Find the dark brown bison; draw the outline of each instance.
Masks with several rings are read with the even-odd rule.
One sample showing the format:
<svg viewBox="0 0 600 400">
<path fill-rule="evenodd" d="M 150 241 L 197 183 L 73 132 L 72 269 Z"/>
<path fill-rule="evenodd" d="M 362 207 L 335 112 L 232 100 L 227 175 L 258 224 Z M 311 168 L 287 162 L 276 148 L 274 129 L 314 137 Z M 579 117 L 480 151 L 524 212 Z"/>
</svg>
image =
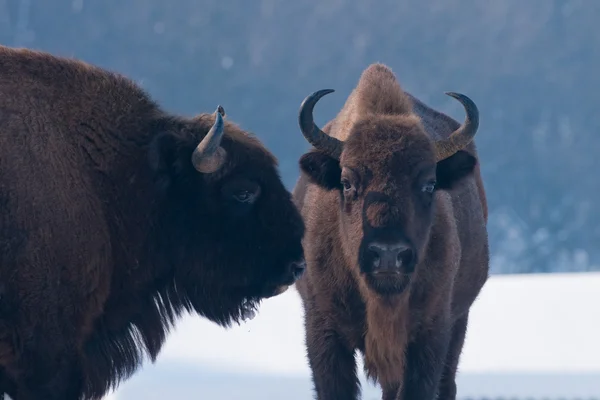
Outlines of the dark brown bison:
<svg viewBox="0 0 600 400">
<path fill-rule="evenodd" d="M 136 370 L 147 354 L 153 361 L 179 314 L 191 310 L 225 327 L 254 311 L 261 299 L 279 294 L 304 271 L 301 241 L 305 226 L 278 174 L 275 158 L 256 138 L 223 119 L 221 107 L 215 115 L 203 114 L 191 119 L 168 114 L 131 80 L 87 64 L 29 50 L 0 47 L 0 386 L 0 390 L 19 400 L 98 398 Z"/>
<path fill-rule="evenodd" d="M 304 243 L 307 272 L 296 284 L 304 305 L 307 351 L 317 398 L 321 400 L 356 399 L 360 389 L 354 355 L 357 349 L 364 355 L 366 376 L 382 385 L 383 399 L 432 400 L 438 391 L 441 399 L 455 399 L 455 374 L 467 325 L 469 309 L 488 277 L 488 254 L 486 202 L 474 145 L 471 141 L 478 128 L 478 111 L 474 103 L 463 94 L 447 93 L 462 103 L 468 115 L 462 126 L 451 118 L 428 107 L 402 90 L 391 70 L 379 63 L 366 70 L 338 116 L 321 130 L 314 124 L 312 114 L 316 101 L 333 90 L 321 90 L 307 97 L 302 105 L 299 119 L 303 135 L 315 147 L 300 158 L 301 176 L 293 193 L 306 224 Z"/>
</svg>

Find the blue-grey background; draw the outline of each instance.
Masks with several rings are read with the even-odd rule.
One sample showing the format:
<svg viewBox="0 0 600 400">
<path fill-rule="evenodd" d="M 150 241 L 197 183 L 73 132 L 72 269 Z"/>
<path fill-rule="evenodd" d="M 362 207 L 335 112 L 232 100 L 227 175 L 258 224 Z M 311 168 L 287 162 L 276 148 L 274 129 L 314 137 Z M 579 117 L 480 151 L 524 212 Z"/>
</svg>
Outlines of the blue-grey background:
<svg viewBox="0 0 600 400">
<path fill-rule="evenodd" d="M 600 73 L 600 2 L 581 0 L 504 0 L 500 1 L 450 0 L 409 1 L 405 0 L 352 1 L 348 0 L 227 0 L 181 0 L 174 2 L 151 0 L 0 0 L 0 43 L 46 50 L 61 55 L 76 57 L 122 73 L 141 83 L 166 109 L 183 114 L 212 111 L 222 103 L 231 119 L 257 134 L 279 157 L 284 180 L 291 189 L 298 175 L 297 159 L 308 147 L 297 127 L 297 109 L 306 94 L 325 87 L 337 90 L 320 103 L 315 116 L 321 125 L 334 116 L 367 65 L 379 61 L 390 65 L 406 90 L 462 121 L 464 114 L 457 102 L 442 93 L 449 90 L 467 93 L 481 108 L 481 127 L 477 137 L 490 206 L 490 231 L 494 273 L 581 271 L 600 268 L 600 207 L 597 201 L 600 185 L 596 172 L 600 166 Z"/>
</svg>

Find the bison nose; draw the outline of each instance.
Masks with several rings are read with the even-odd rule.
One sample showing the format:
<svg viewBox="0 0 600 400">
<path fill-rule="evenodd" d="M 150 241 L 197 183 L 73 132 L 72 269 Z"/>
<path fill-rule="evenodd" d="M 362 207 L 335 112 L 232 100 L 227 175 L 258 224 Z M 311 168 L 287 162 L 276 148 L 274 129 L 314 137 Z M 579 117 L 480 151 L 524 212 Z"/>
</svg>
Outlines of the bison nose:
<svg viewBox="0 0 600 400">
<path fill-rule="evenodd" d="M 407 244 L 402 242 L 396 243 L 384 243 L 374 242 L 369 245 L 368 248 L 372 253 L 372 265 L 374 271 L 378 271 L 401 272 L 402 267 L 408 267 L 412 258 L 413 253 L 411 247 Z M 403 271 L 407 273 L 411 271 Z"/>
<path fill-rule="evenodd" d="M 304 273 L 306 268 L 306 264 L 305 260 L 299 260 L 301 261 L 297 261 L 290 263 L 290 270 L 291 274 L 293 277 L 294 281 L 295 281 L 301 278 L 301 277 Z"/>
</svg>

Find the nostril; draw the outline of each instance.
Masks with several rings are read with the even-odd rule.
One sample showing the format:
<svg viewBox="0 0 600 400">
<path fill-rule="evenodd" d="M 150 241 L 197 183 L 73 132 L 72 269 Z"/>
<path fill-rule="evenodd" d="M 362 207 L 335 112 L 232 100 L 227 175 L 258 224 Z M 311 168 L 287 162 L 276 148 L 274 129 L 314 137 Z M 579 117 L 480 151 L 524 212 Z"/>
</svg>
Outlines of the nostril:
<svg viewBox="0 0 600 400">
<path fill-rule="evenodd" d="M 382 250 L 379 246 L 374 245 L 370 245 L 369 247 L 368 245 L 368 249 L 371 254 L 373 258 L 378 259 L 381 257 L 381 254 L 380 254 Z"/>
<path fill-rule="evenodd" d="M 380 256 L 380 249 L 376 246 L 371 244 L 368 248 L 372 264 L 374 268 L 378 268 L 380 264 L 381 257 Z"/>
<path fill-rule="evenodd" d="M 400 254 L 406 257 L 412 258 L 414 255 L 414 249 L 411 247 L 407 247 L 402 250 Z"/>
<path fill-rule="evenodd" d="M 408 256 L 409 257 L 410 257 L 412 253 L 412 250 L 409 248 L 405 247 L 401 247 L 396 250 L 397 252 L 397 258 L 400 260 L 406 260 Z"/>
<path fill-rule="evenodd" d="M 412 249 L 404 243 L 397 243 L 393 244 L 383 243 L 373 243 L 368 246 L 368 248 L 372 257 L 372 263 L 375 268 L 380 268 L 393 269 L 400 268 L 404 265 L 410 264 L 412 257 Z"/>
</svg>

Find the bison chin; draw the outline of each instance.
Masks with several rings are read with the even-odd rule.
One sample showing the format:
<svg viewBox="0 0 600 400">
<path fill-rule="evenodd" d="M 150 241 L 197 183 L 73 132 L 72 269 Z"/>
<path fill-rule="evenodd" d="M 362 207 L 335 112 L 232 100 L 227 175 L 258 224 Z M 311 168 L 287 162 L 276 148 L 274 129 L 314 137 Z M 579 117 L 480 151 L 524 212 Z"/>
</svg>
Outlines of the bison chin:
<svg viewBox="0 0 600 400">
<path fill-rule="evenodd" d="M 267 287 L 247 287 L 231 289 L 225 289 L 218 293 L 214 293 L 199 291 L 193 291 L 190 295 L 190 302 L 194 310 L 200 315 L 223 327 L 229 327 L 234 323 L 238 325 L 242 323 L 253 319 L 257 313 L 262 300 L 280 295 L 286 291 L 290 285 L 284 284 L 282 285 L 270 285 Z"/>
<path fill-rule="evenodd" d="M 226 328 L 231 327 L 233 323 L 239 324 L 252 319 L 256 316 L 262 298 L 257 296 L 255 297 L 250 296 L 244 297 L 233 295 L 228 296 L 226 295 L 222 298 L 217 297 L 204 301 L 198 298 L 191 299 L 192 306 L 198 315 L 202 316 L 219 325 Z"/>
<path fill-rule="evenodd" d="M 380 272 L 378 273 L 370 273 L 364 274 L 364 278 L 369 288 L 380 295 L 396 295 L 401 294 L 409 287 L 411 280 L 411 274 L 388 272 L 384 273 Z"/>
<path fill-rule="evenodd" d="M 269 293 L 265 294 L 264 298 L 268 298 L 277 296 L 284 293 L 285 292 L 289 289 L 290 285 L 281 285 L 277 287 Z"/>
<path fill-rule="evenodd" d="M 240 311 L 239 316 L 236 320 L 237 323 L 244 322 L 251 320 L 256 316 L 261 300 L 266 299 L 277 296 L 286 292 L 290 285 L 282 285 L 274 288 L 266 290 L 262 295 L 256 298 L 244 298 L 240 307 Z"/>
<path fill-rule="evenodd" d="M 272 289 L 268 289 L 261 294 L 260 296 L 256 297 L 247 297 L 243 298 L 239 308 L 239 313 L 232 318 L 236 323 L 245 322 L 251 320 L 256 316 L 261 300 L 266 299 L 277 296 L 287 291 L 290 285 L 282 285 L 276 287 Z"/>
<path fill-rule="evenodd" d="M 253 319 L 256 315 L 258 311 L 258 308 L 260 304 L 260 300 L 255 299 L 251 299 L 245 298 L 240 307 L 239 318 L 235 319 L 238 324 L 242 321 L 245 322 Z"/>
</svg>

